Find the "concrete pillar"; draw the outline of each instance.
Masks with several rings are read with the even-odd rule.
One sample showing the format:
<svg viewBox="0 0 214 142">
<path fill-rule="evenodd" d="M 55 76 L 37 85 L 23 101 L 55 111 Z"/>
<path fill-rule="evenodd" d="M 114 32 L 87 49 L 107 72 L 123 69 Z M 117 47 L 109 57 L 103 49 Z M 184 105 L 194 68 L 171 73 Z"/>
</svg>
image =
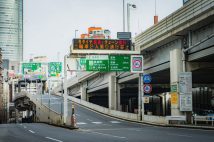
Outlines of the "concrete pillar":
<svg viewBox="0 0 214 142">
<path fill-rule="evenodd" d="M 120 87 L 121 89 L 120 84 L 117 84 L 117 103 L 116 101 L 117 106 L 117 110 L 121 111 L 122 110 L 121 103 L 121 98 Z"/>
<path fill-rule="evenodd" d="M 86 89 L 82 84 L 81 89 L 81 98 L 82 100 L 87 101 L 87 96 Z"/>
<path fill-rule="evenodd" d="M 116 79 L 115 75 L 111 75 L 109 76 L 109 80 L 108 95 L 109 105 L 109 109 L 116 110 L 117 105 L 116 101 L 117 103 L 116 99 L 117 101 L 116 88 Z"/>
<path fill-rule="evenodd" d="M 180 47 L 171 50 L 170 53 L 170 84 L 173 85 L 177 85 L 178 87 L 178 77 L 179 73 L 183 71 L 182 60 L 182 49 L 181 51 L 182 44 L 181 39 L 178 43 L 178 46 Z M 178 95 L 178 104 L 175 104 L 171 106 L 171 115 L 173 116 L 177 116 L 184 115 L 179 109 L 179 97 L 180 99 L 179 93 L 177 93 Z"/>
</svg>

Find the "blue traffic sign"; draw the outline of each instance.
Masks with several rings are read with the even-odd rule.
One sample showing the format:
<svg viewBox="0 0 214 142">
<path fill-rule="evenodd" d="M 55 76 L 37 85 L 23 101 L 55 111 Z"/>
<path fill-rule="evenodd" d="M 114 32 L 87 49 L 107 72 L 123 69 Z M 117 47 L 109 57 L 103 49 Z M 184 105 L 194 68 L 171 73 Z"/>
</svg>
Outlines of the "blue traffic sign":
<svg viewBox="0 0 214 142">
<path fill-rule="evenodd" d="M 152 79 L 150 74 L 147 74 L 143 76 L 143 79 L 144 83 L 148 83 L 147 84 L 151 83 Z"/>
</svg>

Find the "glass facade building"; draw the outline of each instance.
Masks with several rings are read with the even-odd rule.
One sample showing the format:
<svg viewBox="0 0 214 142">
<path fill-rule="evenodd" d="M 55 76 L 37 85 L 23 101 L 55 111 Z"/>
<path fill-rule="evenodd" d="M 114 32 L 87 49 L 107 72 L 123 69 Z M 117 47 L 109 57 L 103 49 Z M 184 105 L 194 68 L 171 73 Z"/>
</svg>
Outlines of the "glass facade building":
<svg viewBox="0 0 214 142">
<path fill-rule="evenodd" d="M 2 49 L 2 53 L 3 59 L 8 59 L 12 61 L 18 61 L 18 62 L 23 60 L 23 0 L 0 0 L 0 48 Z"/>
</svg>

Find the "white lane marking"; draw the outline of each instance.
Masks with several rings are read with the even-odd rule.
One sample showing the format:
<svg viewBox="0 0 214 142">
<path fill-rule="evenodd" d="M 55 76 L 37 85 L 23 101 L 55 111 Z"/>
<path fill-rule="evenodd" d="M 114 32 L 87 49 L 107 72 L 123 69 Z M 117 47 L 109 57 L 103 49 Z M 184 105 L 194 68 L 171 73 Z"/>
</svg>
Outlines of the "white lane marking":
<svg viewBox="0 0 214 142">
<path fill-rule="evenodd" d="M 98 124 L 102 124 L 102 122 L 93 122 L 91 123 Z"/>
<path fill-rule="evenodd" d="M 168 133 L 168 135 L 174 136 L 185 137 L 191 137 L 193 136 L 179 134 Z"/>
<path fill-rule="evenodd" d="M 28 132 L 35 133 L 35 132 L 31 130 L 27 130 L 30 131 Z"/>
<path fill-rule="evenodd" d="M 25 125 L 24 128 L 27 128 Z"/>
<path fill-rule="evenodd" d="M 76 114 L 76 116 L 81 116 L 78 114 Z"/>
<path fill-rule="evenodd" d="M 83 125 L 88 123 L 82 122 L 78 122 L 75 124 L 79 125 Z"/>
<path fill-rule="evenodd" d="M 110 121 L 111 123 L 116 124 L 120 123 L 122 122 L 116 121 Z"/>
<path fill-rule="evenodd" d="M 89 133 L 93 133 L 101 135 L 113 137 L 122 139 L 126 139 L 126 137 L 123 137 L 114 135 L 108 134 L 97 132 L 91 132 Z"/>
<path fill-rule="evenodd" d="M 92 121 L 94 120 L 88 119 L 86 120 L 91 121 Z"/>
<path fill-rule="evenodd" d="M 46 137 L 44 138 L 48 139 L 59 142 L 63 142 L 63 141 L 49 137 Z"/>
</svg>

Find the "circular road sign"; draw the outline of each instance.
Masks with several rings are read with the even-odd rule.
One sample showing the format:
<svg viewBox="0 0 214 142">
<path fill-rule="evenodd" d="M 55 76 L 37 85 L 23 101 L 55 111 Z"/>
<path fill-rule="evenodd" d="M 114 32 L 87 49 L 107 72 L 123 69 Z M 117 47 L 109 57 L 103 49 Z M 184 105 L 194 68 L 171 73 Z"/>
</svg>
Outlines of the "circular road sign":
<svg viewBox="0 0 214 142">
<path fill-rule="evenodd" d="M 152 92 L 152 86 L 149 84 L 145 84 L 143 88 L 144 89 L 144 93 L 147 93 L 148 94 Z"/>
<path fill-rule="evenodd" d="M 152 79 L 150 74 L 145 74 L 147 75 L 143 75 L 143 79 L 144 83 L 148 84 L 152 82 L 151 81 Z"/>
<path fill-rule="evenodd" d="M 136 69 L 141 68 L 142 64 L 142 61 L 140 60 L 134 60 L 133 63 L 134 68 L 138 68 Z"/>
</svg>

